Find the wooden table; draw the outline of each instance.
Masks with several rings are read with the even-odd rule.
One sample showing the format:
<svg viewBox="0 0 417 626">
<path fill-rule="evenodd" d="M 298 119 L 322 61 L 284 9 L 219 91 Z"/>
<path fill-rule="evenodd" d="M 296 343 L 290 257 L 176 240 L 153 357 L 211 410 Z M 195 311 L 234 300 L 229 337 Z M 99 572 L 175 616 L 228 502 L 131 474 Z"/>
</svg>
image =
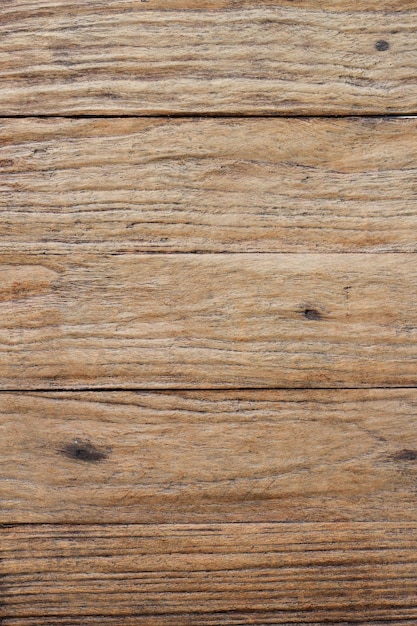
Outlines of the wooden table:
<svg viewBox="0 0 417 626">
<path fill-rule="evenodd" d="M 146 626 L 333 625 L 416 626 L 417 617 L 417 116 L 417 5 L 413 0 L 111 0 L 3 0 L 0 15 L 0 626 Z"/>
</svg>

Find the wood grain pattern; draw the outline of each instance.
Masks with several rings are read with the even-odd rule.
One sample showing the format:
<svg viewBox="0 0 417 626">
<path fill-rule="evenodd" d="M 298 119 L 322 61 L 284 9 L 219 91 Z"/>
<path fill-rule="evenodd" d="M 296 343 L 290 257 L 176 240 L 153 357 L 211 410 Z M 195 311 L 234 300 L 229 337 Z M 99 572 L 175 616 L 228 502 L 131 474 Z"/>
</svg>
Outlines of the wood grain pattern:
<svg viewBox="0 0 417 626">
<path fill-rule="evenodd" d="M 51 0 L 10 0 L 2 3 L 2 18 L 0 26 L 0 115 L 101 114 L 159 114 L 182 113 L 261 114 L 302 114 L 415 113 L 417 97 L 417 46 L 416 42 L 417 14 L 415 2 L 410 0 L 384 1 L 281 0 L 275 3 L 265 0 L 237 2 L 233 0 L 149 0 L 73 1 Z"/>
<path fill-rule="evenodd" d="M 417 6 L 415 0 L 88 0 L 4 0 L 1 7 L 0 40 L 0 626 L 154 626 L 334 625 L 413 626 L 417 623 L 417 349 L 417 150 Z"/>
<path fill-rule="evenodd" d="M 417 190 L 415 173 L 417 169 L 417 118 L 345 119 L 170 120 L 164 119 L 8 119 L 0 122 L 0 223 L 1 249 L 15 252 L 32 250 L 62 253 L 74 250 L 98 251 L 189 251 L 337 252 L 356 251 L 417 251 Z"/>
<path fill-rule="evenodd" d="M 33 526 L 1 529 L 3 552 L 3 626 L 83 626 L 87 624 L 140 626 L 279 624 L 331 624 L 414 625 L 417 619 L 417 530 L 415 525 L 401 522 L 394 524 L 384 523 L 294 524 L 149 525 L 119 526 Z"/>
<path fill-rule="evenodd" d="M 89 392 L 0 394 L 1 523 L 36 522 L 46 523 L 153 522 L 323 521 L 402 520 L 416 522 L 415 489 L 417 474 L 417 389 L 408 390 L 345 390 L 122 393 Z"/>
<path fill-rule="evenodd" d="M 0 258 L 1 287 L 0 296 L 0 384 L 3 389 L 116 388 L 358 387 L 416 385 L 417 376 L 416 342 L 417 312 L 415 293 L 417 285 L 417 257 L 412 254 L 320 254 L 298 255 L 290 254 L 132 255 L 35 255 L 3 254 Z"/>
</svg>

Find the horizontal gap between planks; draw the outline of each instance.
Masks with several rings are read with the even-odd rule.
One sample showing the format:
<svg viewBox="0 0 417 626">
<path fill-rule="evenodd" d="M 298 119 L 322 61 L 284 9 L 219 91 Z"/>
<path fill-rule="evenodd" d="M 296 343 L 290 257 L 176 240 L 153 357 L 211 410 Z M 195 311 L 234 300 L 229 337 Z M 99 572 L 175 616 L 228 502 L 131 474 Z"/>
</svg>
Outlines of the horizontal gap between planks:
<svg viewBox="0 0 417 626">
<path fill-rule="evenodd" d="M 70 119 L 122 119 L 126 118 L 137 119 L 186 119 L 190 118 L 205 119 L 283 119 L 287 118 L 296 119 L 312 119 L 316 118 L 323 119 L 344 119 L 355 118 L 396 119 L 401 118 L 405 119 L 417 117 L 417 109 L 416 112 L 411 114 L 405 114 L 400 112 L 387 114 L 381 113 L 365 113 L 333 114 L 320 113 L 312 114 L 270 113 L 261 114 L 209 112 L 204 113 L 192 112 L 185 112 L 162 114 L 63 114 L 56 113 L 46 114 L 28 114 L 0 115 L 0 120 L 17 119 L 47 119 L 51 118 Z"/>
<path fill-rule="evenodd" d="M 282 609 L 278 611 L 275 609 L 255 609 L 241 609 L 223 609 L 215 611 L 216 615 L 236 615 L 238 616 L 274 614 L 284 615 L 291 610 Z M 334 626 L 356 626 L 362 622 L 343 619 L 329 622 L 290 622 L 295 626 L 323 626 L 330 623 Z M 379 618 L 367 620 L 361 624 L 380 626 L 387 626 L 394 623 L 394 626 L 400 622 L 415 625 L 409 618 L 403 618 L 385 618 L 383 622 Z M 198 616 L 206 614 L 207 612 L 172 611 L 170 612 L 159 612 L 156 614 L 158 618 L 169 617 L 175 617 L 179 618 L 184 617 L 188 619 L 193 616 Z M 128 616 L 124 613 L 110 615 L 111 618 L 148 618 L 153 616 L 148 613 L 129 612 Z M 110 614 L 104 613 L 102 614 L 89 616 L 89 618 L 100 619 L 108 619 Z M 48 618 L 63 618 L 61 613 L 52 614 L 48 612 Z M 399 608 L 397 604 L 391 605 L 387 604 L 383 607 L 389 610 Z M 79 618 L 78 614 L 64 615 L 65 618 L 75 619 Z M 38 618 L 40 615 L 25 615 L 25 619 Z M 401 608 L 413 608 L 415 607 L 411 604 L 401 606 Z M 238 622 L 237 624 L 244 624 L 244 622 Z"/>
<path fill-rule="evenodd" d="M 362 623 L 371 626 L 388 626 L 392 624 L 395 626 L 400 623 L 408 624 L 414 626 L 415 622 L 413 622 L 408 618 L 401 618 L 386 618 L 382 621 L 378 618 L 361 622 L 342 619 L 330 622 L 295 622 L 291 621 L 288 625 L 300 626 L 324 626 L 327 624 L 334 626 L 357 626 Z M 234 615 L 239 616 L 274 614 L 284 615 L 290 610 L 280 610 L 264 608 L 264 609 L 233 609 L 228 610 L 224 609 L 214 611 L 216 615 Z M 130 618 L 153 618 L 153 614 L 145 613 L 129 612 L 129 614 L 123 613 L 110 615 L 106 613 L 89 615 L 89 620 L 94 619 L 96 624 L 98 619 L 105 620 L 119 618 L 123 619 Z M 158 619 L 165 618 L 179 618 L 183 617 L 189 620 L 189 618 L 195 616 L 199 617 L 206 614 L 207 612 L 172 611 L 163 613 L 159 612 L 156 615 Z M 48 613 L 48 618 L 53 619 L 63 619 L 62 613 L 57 614 Z M 79 619 L 79 614 L 64 615 L 65 619 Z M 383 605 L 387 610 L 398 609 L 398 605 Z M 25 614 L 24 619 L 39 618 L 39 615 L 35 615 Z M 401 608 L 413 608 L 413 605 L 405 605 Z M 246 624 L 241 621 L 234 624 Z M 3 619 L 14 619 L 7 617 Z M 255 625 L 259 622 L 253 622 Z"/>
<path fill-rule="evenodd" d="M 103 527 L 112 527 L 116 526 L 123 527 L 156 527 L 160 526 L 171 527 L 183 527 L 185 526 L 194 528 L 236 526 L 284 526 L 289 527 L 302 525 L 311 527 L 323 525 L 328 526 L 341 526 L 344 522 L 337 520 L 328 520 L 321 522 L 316 521 L 288 520 L 253 521 L 252 519 L 232 521 L 182 522 L 166 522 L 162 521 L 154 522 L 124 522 L 117 521 L 95 522 L 78 521 L 30 522 L 20 522 L 0 523 L 0 530 L 5 530 L 14 528 L 35 527 L 78 526 Z M 370 519 L 355 519 L 354 521 L 350 520 L 344 523 L 353 526 L 360 524 L 372 527 L 377 524 L 395 526 L 397 522 L 394 522 L 390 519 L 368 520 Z M 403 524 L 413 527 L 415 526 L 413 522 L 404 522 Z"/>
<path fill-rule="evenodd" d="M 303 254 L 315 255 L 317 256 L 329 254 L 336 255 L 381 255 L 385 254 L 396 255 L 408 255 L 417 253 L 417 246 L 415 250 L 379 250 L 373 251 L 369 250 L 365 251 L 357 250 L 338 250 L 330 252 L 319 252 L 315 251 L 311 252 L 287 251 L 283 252 L 254 250 L 249 251 L 233 250 L 202 250 L 198 249 L 194 250 L 179 251 L 171 250 L 163 251 L 165 250 L 124 250 L 114 251 L 103 249 L 102 251 L 95 246 L 100 242 L 90 243 L 75 243 L 68 244 L 73 248 L 71 251 L 76 253 L 78 246 L 84 255 L 91 255 L 97 258 L 102 252 L 106 257 L 117 256 L 127 256 L 131 255 L 144 256 L 169 256 L 204 255 L 208 256 L 212 255 L 216 256 L 225 255 L 270 255 L 281 256 L 288 255 L 299 256 Z M 30 244 L 18 252 L 25 254 L 60 256 L 67 256 L 68 250 L 60 251 L 40 249 L 38 244 L 34 245 Z M 94 250 L 88 250 L 85 246 L 95 245 Z M 3 252 L 7 252 L 10 250 L 4 249 Z"/>
<path fill-rule="evenodd" d="M 4 388 L 0 389 L 0 394 L 19 393 L 24 393 L 28 394 L 37 393 L 69 393 L 88 392 L 105 393 L 109 392 L 124 393 L 135 392 L 143 394 L 155 394 L 201 392 L 214 393 L 229 392 L 258 392 L 263 391 L 268 392 L 281 391 L 300 392 L 304 391 L 321 392 L 332 390 L 342 392 L 349 390 L 363 391 L 370 390 L 386 390 L 417 389 L 417 385 L 379 386 L 371 385 L 369 386 L 345 386 L 341 387 L 337 386 L 319 387 L 290 387 L 286 386 L 280 387 L 165 387 L 161 388 L 143 387 L 94 387 L 82 386 L 78 387 L 40 388 Z"/>
</svg>

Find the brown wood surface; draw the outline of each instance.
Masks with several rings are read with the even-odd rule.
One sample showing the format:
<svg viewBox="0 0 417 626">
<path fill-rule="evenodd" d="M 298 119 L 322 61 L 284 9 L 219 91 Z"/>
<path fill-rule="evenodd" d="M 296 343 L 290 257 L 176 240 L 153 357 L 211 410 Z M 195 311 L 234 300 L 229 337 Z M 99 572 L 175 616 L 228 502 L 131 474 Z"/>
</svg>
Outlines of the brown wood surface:
<svg viewBox="0 0 417 626">
<path fill-rule="evenodd" d="M 283 521 L 417 521 L 415 491 L 417 476 L 417 389 L 398 390 L 352 390 L 177 392 L 153 393 L 89 392 L 0 394 L 0 454 L 3 479 L 0 484 L 0 523 L 195 522 Z"/>
<path fill-rule="evenodd" d="M 266 0 L 236 2 L 232 0 L 113 0 L 107 1 L 8 0 L 2 3 L 0 30 L 0 115 L 113 114 L 220 113 L 225 114 L 358 114 L 415 113 L 417 98 L 417 8 L 414 0 L 359 0 L 302 0 L 273 2 Z"/>
<path fill-rule="evenodd" d="M 417 620 L 417 589 L 415 582 L 417 563 L 417 537 L 415 524 L 393 523 L 277 524 L 162 525 L 26 526 L 0 530 L 3 546 L 4 598 L 2 626 L 61 626 L 110 625 L 144 626 L 280 624 L 326 624 L 414 625 Z"/>
<path fill-rule="evenodd" d="M 417 256 L 417 5 L 415 0 L 68 0 L 3 0 L 0 10 L 0 626 L 279 626 L 415 626 L 417 622 Z"/>
<path fill-rule="evenodd" d="M 110 251 L 207 251 L 280 252 L 413 251 L 417 250 L 417 118 L 283 119 L 64 119 L 10 119 L 0 122 L 0 219 L 1 249 L 13 252 L 30 250 L 62 253 L 74 250 L 101 252 Z"/>
<path fill-rule="evenodd" d="M 161 255 L 107 254 L 37 255 L 1 254 L 0 259 L 0 349 L 1 359 L 0 384 L 3 389 L 118 388 L 357 387 L 415 385 L 417 378 L 416 341 L 417 315 L 417 257 L 413 254 L 260 254 Z"/>
</svg>

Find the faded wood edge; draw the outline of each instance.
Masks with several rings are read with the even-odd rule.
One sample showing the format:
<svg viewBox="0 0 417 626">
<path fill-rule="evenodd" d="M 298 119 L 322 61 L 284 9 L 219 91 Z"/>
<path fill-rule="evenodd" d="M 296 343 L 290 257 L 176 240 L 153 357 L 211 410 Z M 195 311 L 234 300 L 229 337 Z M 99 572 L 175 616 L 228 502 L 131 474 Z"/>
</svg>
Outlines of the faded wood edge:
<svg viewBox="0 0 417 626">
<path fill-rule="evenodd" d="M 1 258 L 3 282 L 2 289 L 1 348 L 5 359 L 0 380 L 3 389 L 86 388 L 130 389 L 195 388 L 277 388 L 412 387 L 416 384 L 415 337 L 417 313 L 409 294 L 417 280 L 416 255 L 340 255 L 335 254 L 217 255 L 68 255 L 64 257 L 4 254 Z"/>
<path fill-rule="evenodd" d="M 90 118 L 30 118 L 0 120 L 0 229 L 3 252 L 42 254 L 131 254 L 336 253 L 416 253 L 417 202 L 414 182 L 417 159 L 415 148 L 417 126 L 414 118 L 265 119 L 215 118 Z"/>
<path fill-rule="evenodd" d="M 245 391 L 224 392 L 90 393 L 23 393 L 0 395 L 0 422 L 3 434 L 0 444 L 3 477 L 2 488 L 1 522 L 70 523 L 116 522 L 167 523 L 241 521 L 367 521 L 376 520 L 416 522 L 413 489 L 417 456 L 415 420 L 417 409 L 417 390 L 301 391 Z"/>
<path fill-rule="evenodd" d="M 12 0 L 5 9 L 1 27 L 2 81 L 1 106 L 4 112 L 75 112 L 123 114 L 127 111 L 166 114 L 186 111 L 259 112 L 321 112 L 345 114 L 352 110 L 390 112 L 399 110 L 409 112 L 415 110 L 415 48 L 412 36 L 416 22 L 415 4 L 407 3 L 403 11 L 386 3 L 328 3 L 286 2 L 276 6 L 268 2 L 202 2 L 198 7 L 193 3 L 130 2 L 74 4 L 70 13 L 67 6 L 46 0 L 41 8 Z M 106 37 L 106 28 L 111 28 L 111 38 Z M 32 63 L 35 49 L 37 64 Z"/>
<path fill-rule="evenodd" d="M 209 626 L 240 624 L 325 624 L 346 624 L 360 621 L 369 624 L 414 624 L 417 617 L 416 597 L 416 525 L 408 523 L 316 523 L 264 524 L 260 523 L 212 524 L 92 525 L 83 527 L 68 525 L 41 525 L 0 528 L 2 543 L 2 626 L 14 626 L 110 624 L 166 626 L 193 623 Z"/>
</svg>

